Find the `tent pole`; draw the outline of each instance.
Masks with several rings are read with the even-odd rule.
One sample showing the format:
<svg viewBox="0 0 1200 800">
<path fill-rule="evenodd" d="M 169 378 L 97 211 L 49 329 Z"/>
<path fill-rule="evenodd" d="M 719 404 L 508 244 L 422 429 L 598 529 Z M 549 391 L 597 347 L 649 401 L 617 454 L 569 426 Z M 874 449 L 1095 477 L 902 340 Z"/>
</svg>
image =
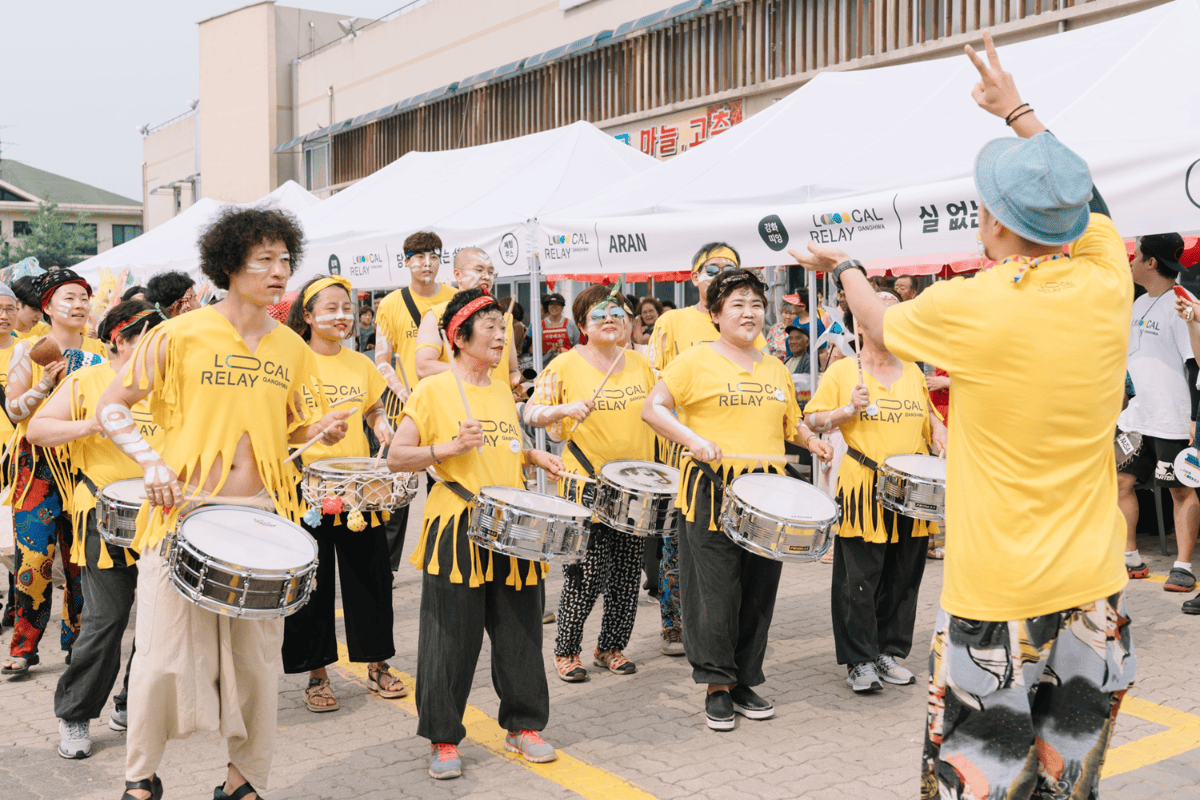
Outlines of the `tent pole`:
<svg viewBox="0 0 1200 800">
<path fill-rule="evenodd" d="M 534 369 L 540 377 L 543 366 L 541 309 L 540 302 L 540 259 L 536 247 L 537 220 L 528 220 L 526 228 L 526 237 L 531 288 L 530 299 L 531 315 L 529 328 L 531 332 Z M 536 449 L 546 450 L 546 428 L 536 427 L 534 436 Z M 546 481 L 544 472 L 536 470 L 537 492 L 546 493 Z"/>
<path fill-rule="evenodd" d="M 810 381 L 810 398 L 816 393 L 819 376 L 819 364 L 816 345 L 820 310 L 817 305 L 816 272 L 806 273 L 809 319 Z M 810 454 L 811 475 L 812 485 L 816 488 L 818 479 L 819 460 L 815 454 Z"/>
</svg>

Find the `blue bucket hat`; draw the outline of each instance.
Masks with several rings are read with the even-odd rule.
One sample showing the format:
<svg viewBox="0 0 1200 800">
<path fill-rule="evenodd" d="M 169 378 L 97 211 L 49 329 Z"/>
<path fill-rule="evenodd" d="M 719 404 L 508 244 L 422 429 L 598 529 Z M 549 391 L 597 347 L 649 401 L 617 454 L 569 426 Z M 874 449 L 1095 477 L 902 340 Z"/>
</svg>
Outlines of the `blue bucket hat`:
<svg viewBox="0 0 1200 800">
<path fill-rule="evenodd" d="M 1043 245 L 1064 245 L 1077 240 L 1086 230 L 1090 217 L 1088 205 L 1093 195 L 1093 182 L 1087 163 L 1046 130 L 1029 139 L 1003 138 L 988 141 L 977 155 L 974 172 L 976 185 L 983 203 L 991 214 L 1020 237 Z"/>
</svg>

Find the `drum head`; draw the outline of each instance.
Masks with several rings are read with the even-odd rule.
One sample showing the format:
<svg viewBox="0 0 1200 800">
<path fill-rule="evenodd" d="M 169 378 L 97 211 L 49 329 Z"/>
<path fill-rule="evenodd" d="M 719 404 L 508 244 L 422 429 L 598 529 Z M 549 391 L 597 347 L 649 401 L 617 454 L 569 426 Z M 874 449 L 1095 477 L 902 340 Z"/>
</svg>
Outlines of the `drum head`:
<svg viewBox="0 0 1200 800">
<path fill-rule="evenodd" d="M 944 482 L 946 478 L 946 460 L 935 456 L 927 455 L 911 454 L 913 455 L 897 455 L 886 458 L 884 464 L 896 471 L 909 475 Z"/>
<path fill-rule="evenodd" d="M 193 511 L 184 518 L 180 527 L 180 536 L 206 555 L 230 565 L 266 570 L 285 570 L 302 568 L 311 564 L 317 556 L 315 542 L 298 526 L 281 517 L 260 510 L 230 506 L 207 506 Z"/>
<path fill-rule="evenodd" d="M 679 473 L 677 469 L 652 462 L 636 460 L 616 460 L 607 463 L 601 467 L 600 474 L 606 481 L 618 486 L 656 493 L 673 492 L 677 490 L 679 481 Z"/>
<path fill-rule="evenodd" d="M 378 471 L 387 472 L 386 466 L 382 463 L 378 469 L 372 467 L 376 459 L 367 457 L 347 457 L 343 458 L 330 458 L 317 460 L 308 465 L 310 469 L 316 472 L 335 475 L 348 475 L 366 472 L 373 472 Z"/>
<path fill-rule="evenodd" d="M 479 494 L 517 508 L 535 511 L 542 514 L 569 517 L 583 517 L 588 519 L 592 518 L 592 512 L 587 508 L 559 497 L 510 487 L 488 486 L 481 489 Z"/>
<path fill-rule="evenodd" d="M 109 484 L 99 491 L 102 496 L 126 505 L 141 506 L 144 501 L 145 489 L 143 479 L 135 478 L 116 481 Z"/>
<path fill-rule="evenodd" d="M 778 518 L 801 521 L 821 521 L 835 518 L 839 510 L 834 500 L 808 483 L 788 476 L 768 473 L 752 473 L 739 476 L 730 485 L 728 490 L 738 498 L 754 508 Z"/>
</svg>

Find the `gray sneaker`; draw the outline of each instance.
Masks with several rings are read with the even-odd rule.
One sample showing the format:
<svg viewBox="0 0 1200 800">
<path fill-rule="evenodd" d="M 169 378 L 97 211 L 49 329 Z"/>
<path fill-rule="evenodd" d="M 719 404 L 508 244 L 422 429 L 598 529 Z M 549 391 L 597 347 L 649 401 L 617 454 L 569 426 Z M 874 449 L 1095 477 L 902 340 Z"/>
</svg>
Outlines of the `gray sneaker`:
<svg viewBox="0 0 1200 800">
<path fill-rule="evenodd" d="M 682 630 L 677 627 L 664 627 L 661 632 L 662 643 L 660 649 L 664 655 L 673 656 L 683 656 L 685 652 L 682 635 Z"/>
<path fill-rule="evenodd" d="M 82 759 L 91 756 L 91 742 L 89 728 L 89 721 L 73 722 L 59 719 L 60 743 L 57 751 L 61 757 L 68 759 Z"/>
<path fill-rule="evenodd" d="M 440 780 L 458 778 L 461 774 L 462 763 L 456 745 L 449 743 L 432 743 L 429 775 L 435 779 Z"/>
<path fill-rule="evenodd" d="M 892 655 L 882 654 L 876 658 L 874 664 L 879 678 L 888 683 L 896 685 L 909 685 L 917 682 L 914 673 L 899 665 Z"/>
<path fill-rule="evenodd" d="M 873 662 L 864 662 L 851 666 L 847 680 L 848 685 L 857 693 L 871 693 L 883 689 L 879 679 Z"/>
<path fill-rule="evenodd" d="M 126 708 L 117 709 L 115 707 L 110 716 L 109 723 L 110 730 L 119 731 L 126 731 L 128 727 L 128 712 Z"/>
</svg>

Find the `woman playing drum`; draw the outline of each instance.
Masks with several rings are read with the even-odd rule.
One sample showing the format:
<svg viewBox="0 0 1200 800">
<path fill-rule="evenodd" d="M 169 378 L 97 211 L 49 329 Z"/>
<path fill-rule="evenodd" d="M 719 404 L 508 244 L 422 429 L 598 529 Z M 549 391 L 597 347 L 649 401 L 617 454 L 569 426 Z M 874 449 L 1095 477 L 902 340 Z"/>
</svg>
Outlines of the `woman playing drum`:
<svg viewBox="0 0 1200 800">
<path fill-rule="evenodd" d="M 492 644 L 492 681 L 500 697 L 498 720 L 508 733 L 505 747 L 536 763 L 556 759 L 556 751 L 539 736 L 549 717 L 549 697 L 542 652 L 542 571 L 539 565 L 477 547 L 467 536 L 471 498 L 485 486 L 524 487 L 523 466 L 538 466 L 557 481 L 564 466 L 559 458 L 543 451 L 523 449 L 517 413 L 509 385 L 490 376 L 505 351 L 505 322 L 495 300 L 479 288 L 459 292 L 448 304 L 441 320 L 455 357 L 455 369 L 422 379 L 404 407 L 387 460 L 392 471 L 418 471 L 432 466 L 443 481 L 434 486 L 425 502 L 422 535 L 411 562 L 424 571 L 420 612 L 416 701 L 419 717 L 417 734 L 431 741 L 430 776 L 440 780 L 462 774 L 457 745 L 466 735 L 462 721 L 485 629 Z"/>
<path fill-rule="evenodd" d="M 335 711 L 340 706 L 331 689 L 326 666 L 338 660 L 334 613 L 335 609 L 334 576 L 336 562 L 340 577 L 349 661 L 368 663 L 369 689 L 384 698 L 399 698 L 408 693 L 401 680 L 390 673 L 386 660 L 394 655 L 391 575 L 384 524 L 375 513 L 364 514 L 336 503 L 330 509 L 310 508 L 301 523 L 317 541 L 319 562 L 316 586 L 307 604 L 285 620 L 282 654 L 285 674 L 310 673 L 304 701 L 311 712 Z M 360 394 L 362 398 L 337 408 L 359 408 L 382 444 L 390 442 L 391 433 L 382 399 L 386 383 L 369 357 L 341 345 L 354 325 L 350 282 L 342 276 L 313 278 L 300 289 L 298 302 L 292 304 L 287 324 L 310 344 L 315 355 L 319 379 L 328 404 Z M 344 439 L 332 446 L 317 444 L 301 454 L 305 465 L 321 459 L 369 456 L 366 434 L 356 419 Z M 351 516 L 362 517 L 363 528 L 349 526 Z"/>
<path fill-rule="evenodd" d="M 827 459 L 831 451 L 801 421 L 790 374 L 779 360 L 756 348 L 763 323 L 766 287 L 751 270 L 736 269 L 715 275 L 707 289 L 706 304 L 721 338 L 683 351 L 666 367 L 642 410 L 642 417 L 658 434 L 688 449 L 682 457 L 678 504 L 686 518 L 679 536 L 682 613 L 685 621 L 684 644 L 695 682 L 709 685 L 705 708 L 710 729 L 732 730 L 735 712 L 756 720 L 772 717 L 774 708 L 750 688 L 764 682 L 762 667 L 782 564 L 740 548 L 718 529 L 717 518 L 723 501 L 725 484 L 740 474 L 756 471 L 780 472 L 781 462 L 758 462 L 722 456 L 727 450 L 784 456 L 784 440 L 790 440 Z M 671 412 L 677 407 L 689 424 L 685 425 Z"/>
<path fill-rule="evenodd" d="M 646 358 L 621 346 L 628 336 L 629 312 L 625 296 L 607 286 L 594 285 L 582 292 L 573 302 L 572 313 L 587 335 L 587 343 L 573 348 L 554 360 L 539 377 L 531 400 L 525 407 L 525 421 L 532 425 L 547 428 L 552 439 L 571 442 L 563 457 L 569 472 L 596 474 L 604 464 L 613 459 L 653 460 L 653 436 L 640 417 L 644 401 L 655 380 Z M 644 539 L 594 522 L 582 569 L 568 568 L 557 615 L 558 627 L 554 661 L 560 678 L 571 683 L 589 678 L 580 660 L 584 624 L 602 590 L 605 597 L 599 642 L 592 660 L 615 674 L 632 674 L 637 667 L 624 656 L 635 620 Z M 563 496 L 586 506 L 581 482 L 564 480 L 561 484 Z M 594 395 L 603 382 L 603 391 Z"/>
<path fill-rule="evenodd" d="M 938 453 L 945 451 L 945 428 L 932 412 L 922 369 L 874 346 L 868 337 L 862 344 L 861 371 L 857 359 L 845 358 L 829 366 L 806 408 L 807 418 L 815 431 L 839 427 L 849 449 L 838 471 L 836 494 L 842 508 L 842 520 L 835 543 L 831 605 L 837 663 L 848 665 L 848 683 L 857 693 L 881 690 L 880 680 L 901 686 L 915 682 L 915 675 L 895 662 L 895 657 L 905 658 L 911 650 L 918 592 L 926 560 L 928 524 L 883 509 L 875 500 L 876 466 L 892 455 L 927 453 L 931 437 Z M 888 305 L 898 302 L 892 293 L 879 293 Z"/>
</svg>

